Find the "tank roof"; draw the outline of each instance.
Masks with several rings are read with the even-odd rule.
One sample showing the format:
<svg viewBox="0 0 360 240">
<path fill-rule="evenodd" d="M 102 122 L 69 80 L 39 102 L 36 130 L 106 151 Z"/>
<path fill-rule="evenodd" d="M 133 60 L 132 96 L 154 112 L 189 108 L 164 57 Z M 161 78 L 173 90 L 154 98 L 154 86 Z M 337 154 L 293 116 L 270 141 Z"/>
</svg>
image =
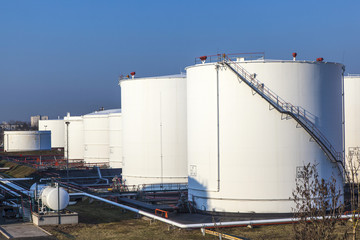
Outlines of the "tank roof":
<svg viewBox="0 0 360 240">
<path fill-rule="evenodd" d="M 300 60 L 286 60 L 268 59 L 254 59 L 256 60 L 251 60 L 235 61 L 232 62 L 241 63 L 239 64 L 244 63 L 288 63 L 305 64 L 303 63 L 312 64 L 335 64 L 343 66 L 345 66 L 341 63 L 333 62 L 325 62 L 327 61 L 320 62 L 316 61 Z M 184 69 L 187 69 L 192 67 L 196 67 L 206 65 L 213 65 L 218 63 L 219 62 L 216 61 L 212 62 L 198 63 L 194 65 L 188 66 Z"/>
<path fill-rule="evenodd" d="M 179 73 L 181 74 L 166 75 L 162 76 L 146 77 L 147 78 L 182 78 L 186 77 L 186 73 Z"/>
<path fill-rule="evenodd" d="M 158 79 L 164 79 L 181 78 L 186 78 L 186 74 L 185 73 L 181 73 L 179 74 L 168 75 L 160 76 L 145 77 L 133 78 L 135 79 L 130 78 L 122 79 L 118 82 L 126 81 L 137 80 Z"/>
<path fill-rule="evenodd" d="M 360 74 L 348 74 L 349 75 L 343 77 L 347 78 L 360 78 Z"/>
<path fill-rule="evenodd" d="M 13 135 L 20 134 L 18 135 L 22 134 L 20 135 L 27 134 L 47 134 L 52 132 L 50 130 L 46 130 L 32 131 L 20 131 L 14 130 L 16 131 L 4 131 L 4 134 L 15 134 Z"/>
<path fill-rule="evenodd" d="M 117 113 L 121 113 L 121 109 L 110 109 L 108 110 L 96 111 L 85 115 L 85 116 L 92 115 L 105 115 Z"/>
</svg>

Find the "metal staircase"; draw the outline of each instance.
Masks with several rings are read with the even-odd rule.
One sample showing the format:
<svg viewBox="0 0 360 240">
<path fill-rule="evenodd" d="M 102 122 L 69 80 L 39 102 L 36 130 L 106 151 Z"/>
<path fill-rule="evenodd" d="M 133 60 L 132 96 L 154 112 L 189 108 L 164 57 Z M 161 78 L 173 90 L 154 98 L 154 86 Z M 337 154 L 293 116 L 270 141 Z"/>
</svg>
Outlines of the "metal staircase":
<svg viewBox="0 0 360 240">
<path fill-rule="evenodd" d="M 303 108 L 298 106 L 294 106 L 290 103 L 287 102 L 280 97 L 258 80 L 257 80 L 255 75 L 253 75 L 248 72 L 241 66 L 236 62 L 232 61 L 227 55 L 223 54 L 220 59 L 219 64 L 226 66 L 231 70 L 244 82 L 255 92 L 263 98 L 274 108 L 279 112 L 283 114 L 287 115 L 294 119 L 311 137 L 319 146 L 323 151 L 329 160 L 335 163 L 339 169 L 341 173 L 345 170 L 344 166 L 342 154 L 341 152 L 337 152 L 329 141 L 320 131 L 310 119 L 306 116 L 306 112 Z"/>
</svg>

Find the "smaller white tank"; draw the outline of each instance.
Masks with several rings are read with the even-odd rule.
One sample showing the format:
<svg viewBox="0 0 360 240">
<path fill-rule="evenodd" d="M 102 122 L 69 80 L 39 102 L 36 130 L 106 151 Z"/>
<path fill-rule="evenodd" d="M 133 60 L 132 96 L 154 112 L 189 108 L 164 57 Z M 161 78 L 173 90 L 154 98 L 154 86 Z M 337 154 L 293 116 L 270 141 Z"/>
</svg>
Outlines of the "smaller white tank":
<svg viewBox="0 0 360 240">
<path fill-rule="evenodd" d="M 109 166 L 112 168 L 122 168 L 122 132 L 121 111 L 122 110 L 118 109 L 112 113 L 109 114 L 109 119 L 108 117 L 109 123 Z"/>
<path fill-rule="evenodd" d="M 43 150 L 51 150 L 51 131 L 4 131 L 4 151 L 7 152 L 32 151 Z"/>
<path fill-rule="evenodd" d="M 104 111 L 97 111 L 83 116 L 83 126 L 84 132 L 83 130 L 84 142 L 84 161 L 89 164 L 99 164 L 103 165 L 104 164 L 109 165 L 109 123 L 108 116 L 111 110 L 106 110 Z"/>
<path fill-rule="evenodd" d="M 62 119 L 54 119 L 52 120 L 39 120 L 39 124 L 38 129 L 40 131 L 51 131 L 51 147 L 54 148 L 64 148 L 65 143 L 64 136 L 65 138 L 64 130 L 65 132 L 65 127 L 64 120 Z"/>
<path fill-rule="evenodd" d="M 61 210 L 68 206 L 70 200 L 69 195 L 67 191 L 61 187 L 60 188 L 56 187 L 47 186 L 41 193 L 41 197 L 42 203 L 48 207 L 49 208 L 56 211 Z"/>
<path fill-rule="evenodd" d="M 64 139 L 65 143 L 64 150 L 64 156 L 69 158 L 71 160 L 80 160 L 84 159 L 84 147 L 83 118 L 80 116 L 70 116 L 70 113 L 67 113 L 67 115 L 64 119 Z"/>
</svg>

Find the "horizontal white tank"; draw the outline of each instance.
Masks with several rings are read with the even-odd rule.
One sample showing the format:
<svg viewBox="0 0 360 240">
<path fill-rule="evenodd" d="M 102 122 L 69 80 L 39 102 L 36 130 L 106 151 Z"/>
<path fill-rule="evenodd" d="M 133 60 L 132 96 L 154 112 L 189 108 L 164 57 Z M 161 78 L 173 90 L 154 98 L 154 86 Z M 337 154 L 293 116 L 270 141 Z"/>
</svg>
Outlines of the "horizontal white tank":
<svg viewBox="0 0 360 240">
<path fill-rule="evenodd" d="M 344 96 L 345 118 L 345 151 L 347 163 L 348 168 L 350 159 L 356 169 L 360 160 L 360 93 L 360 74 L 358 75 L 350 75 L 344 77 Z M 357 179 L 358 182 L 360 179 Z"/>
<path fill-rule="evenodd" d="M 186 125 L 186 79 L 184 75 L 145 78 L 139 78 L 120 81 L 121 90 L 123 143 L 123 177 L 128 185 L 148 184 L 177 183 L 187 182 Z"/>
<path fill-rule="evenodd" d="M 47 150 L 51 150 L 51 131 L 4 131 L 4 152 L 17 152 L 26 151 Z"/>
<path fill-rule="evenodd" d="M 64 132 L 65 128 L 64 121 L 63 119 L 56 119 L 54 120 L 39 120 L 39 124 L 38 129 L 40 131 L 51 131 L 51 147 L 54 148 L 64 148 L 65 144 L 65 140 L 64 139 L 65 135 Z"/>
<path fill-rule="evenodd" d="M 188 124 L 187 128 L 188 140 L 189 200 L 194 202 L 196 208 L 206 211 L 229 212 L 282 213 L 291 212 L 294 204 L 290 198 L 295 187 L 296 172 L 309 162 L 318 164 L 319 176 L 328 180 L 332 173 L 342 189 L 342 177 L 336 165 L 327 158 L 316 142 L 310 140 L 310 136 L 305 129 L 299 127 L 294 119 L 288 118 L 271 107 L 268 102 L 243 82 L 227 67 L 216 67 L 217 63 L 206 63 L 187 67 L 187 110 Z M 338 152 L 342 152 L 342 83 L 343 65 L 334 63 L 316 62 L 253 60 L 239 63 L 250 73 L 256 74 L 256 78 L 279 96 L 295 106 L 300 106 L 306 109 L 306 114 L 331 143 Z"/>
<path fill-rule="evenodd" d="M 64 140 L 65 140 L 64 153 L 65 157 L 67 157 L 67 155 L 70 160 L 83 160 L 84 158 L 84 141 L 83 120 L 81 116 L 70 116 L 69 112 L 65 118 L 64 116 L 64 126 L 65 124 L 64 133 L 65 133 Z"/>
<path fill-rule="evenodd" d="M 68 192 L 64 189 L 61 187 L 57 187 L 47 186 L 42 190 L 40 194 L 42 202 L 45 205 L 49 208 L 56 211 L 61 210 L 67 207 L 69 203 L 70 198 Z"/>
<path fill-rule="evenodd" d="M 110 113 L 108 118 L 109 122 L 109 166 L 113 168 L 122 168 L 122 126 L 121 111 L 122 110 L 118 109 L 114 113 Z"/>
<path fill-rule="evenodd" d="M 97 111 L 83 116 L 84 132 L 84 159 L 85 163 L 94 164 L 109 165 L 109 120 L 108 118 L 110 113 L 115 113 L 118 109 L 111 109 L 113 110 Z"/>
</svg>

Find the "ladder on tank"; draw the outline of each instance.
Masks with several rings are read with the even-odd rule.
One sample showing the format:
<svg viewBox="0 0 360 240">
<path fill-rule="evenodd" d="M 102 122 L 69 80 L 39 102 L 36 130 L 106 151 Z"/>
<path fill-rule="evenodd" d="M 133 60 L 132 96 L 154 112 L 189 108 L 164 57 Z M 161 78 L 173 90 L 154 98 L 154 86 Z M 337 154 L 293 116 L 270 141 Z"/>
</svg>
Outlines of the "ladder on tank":
<svg viewBox="0 0 360 240">
<path fill-rule="evenodd" d="M 310 119 L 306 116 L 306 112 L 303 108 L 298 106 L 294 106 L 290 103 L 287 102 L 280 97 L 258 80 L 257 80 L 255 75 L 252 75 L 236 62 L 232 61 L 226 54 L 223 54 L 220 59 L 219 63 L 226 66 L 231 70 L 244 82 L 254 91 L 258 94 L 264 99 L 274 108 L 279 112 L 287 115 L 291 117 L 304 129 L 319 146 L 323 151 L 329 160 L 335 163 L 339 169 L 341 173 L 345 170 L 344 166 L 343 159 L 341 152 L 337 152 L 330 142 L 321 132 Z"/>
</svg>

